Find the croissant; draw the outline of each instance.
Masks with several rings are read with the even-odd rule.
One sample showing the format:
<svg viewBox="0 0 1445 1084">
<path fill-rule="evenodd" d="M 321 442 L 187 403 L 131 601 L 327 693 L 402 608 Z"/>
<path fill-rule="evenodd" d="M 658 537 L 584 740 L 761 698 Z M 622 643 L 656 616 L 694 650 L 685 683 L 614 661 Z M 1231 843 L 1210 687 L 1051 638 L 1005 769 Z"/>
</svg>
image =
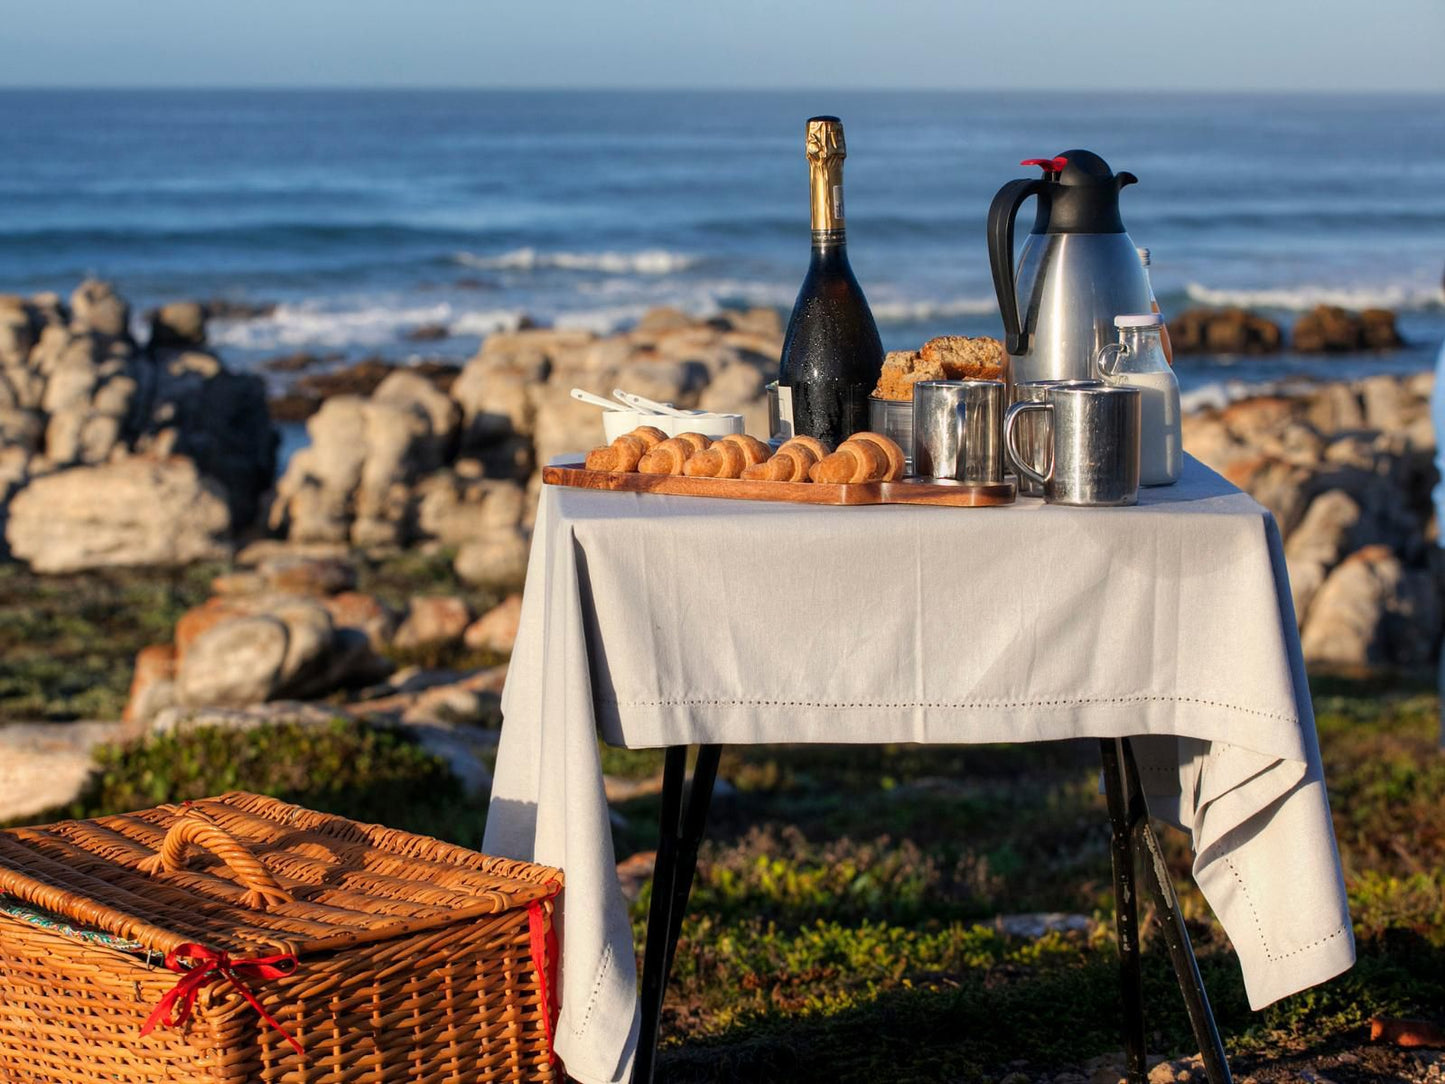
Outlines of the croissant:
<svg viewBox="0 0 1445 1084">
<path fill-rule="evenodd" d="M 807 447 L 811 452 L 815 460 L 821 460 L 829 454 L 829 449 L 823 442 L 811 436 L 801 435 L 795 436 L 784 442 L 780 449 L 801 446 Z"/>
<path fill-rule="evenodd" d="M 651 474 L 681 474 L 685 463 L 695 452 L 692 444 L 679 437 L 663 440 L 641 457 L 637 465 L 639 472 Z"/>
<path fill-rule="evenodd" d="M 692 456 L 685 462 L 683 470 L 684 475 L 694 477 L 711 477 L 733 479 L 740 477 L 743 470 L 748 464 L 745 454 L 740 446 L 733 442 L 717 441 L 708 448 Z"/>
<path fill-rule="evenodd" d="M 848 442 L 865 442 L 875 445 L 884 455 L 888 462 L 888 469 L 881 480 L 892 482 L 902 478 L 905 470 L 905 456 L 899 445 L 887 436 L 873 432 L 865 431 L 854 434 Z"/>
<path fill-rule="evenodd" d="M 691 446 L 693 452 L 699 452 L 708 448 L 712 442 L 709 438 L 702 434 L 694 432 L 686 432 L 677 435 L 674 439 L 684 442 Z"/>
<path fill-rule="evenodd" d="M 790 447 L 786 444 L 767 461 L 749 467 L 744 470 L 742 478 L 750 480 L 807 482 L 809 470 L 817 461 L 811 448 L 805 445 L 794 445 Z"/>
<path fill-rule="evenodd" d="M 645 451 L 650 450 L 658 444 L 667 439 L 667 435 L 660 429 L 654 426 L 647 425 L 637 427 L 626 435 L 634 437 L 642 441 L 645 446 Z"/>
<path fill-rule="evenodd" d="M 595 448 L 587 455 L 585 465 L 587 469 L 612 472 L 627 472 L 635 470 L 646 449 L 642 439 L 632 434 L 625 434 L 615 439 L 611 445 Z"/>
<path fill-rule="evenodd" d="M 745 434 L 730 434 L 713 443 L 715 448 L 718 443 L 728 443 L 737 445 L 744 453 L 746 465 L 750 466 L 764 461 L 770 457 L 772 451 L 766 443 L 752 436 Z"/>
<path fill-rule="evenodd" d="M 849 440 L 840 445 L 837 451 L 819 461 L 810 471 L 810 477 L 815 483 L 834 484 L 855 484 L 881 480 L 889 469 L 889 464 L 882 451 L 873 443 Z"/>
</svg>

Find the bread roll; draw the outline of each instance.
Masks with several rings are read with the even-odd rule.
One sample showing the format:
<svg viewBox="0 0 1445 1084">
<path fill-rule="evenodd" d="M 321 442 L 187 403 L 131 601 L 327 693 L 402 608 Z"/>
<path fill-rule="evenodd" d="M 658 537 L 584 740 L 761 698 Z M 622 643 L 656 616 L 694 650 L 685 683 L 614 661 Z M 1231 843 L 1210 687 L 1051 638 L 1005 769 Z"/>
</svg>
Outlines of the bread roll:
<svg viewBox="0 0 1445 1084">
<path fill-rule="evenodd" d="M 642 441 L 645 446 L 645 450 L 650 450 L 658 444 L 667 439 L 667 435 L 660 429 L 654 426 L 638 426 L 627 435 L 635 437 Z"/>
</svg>

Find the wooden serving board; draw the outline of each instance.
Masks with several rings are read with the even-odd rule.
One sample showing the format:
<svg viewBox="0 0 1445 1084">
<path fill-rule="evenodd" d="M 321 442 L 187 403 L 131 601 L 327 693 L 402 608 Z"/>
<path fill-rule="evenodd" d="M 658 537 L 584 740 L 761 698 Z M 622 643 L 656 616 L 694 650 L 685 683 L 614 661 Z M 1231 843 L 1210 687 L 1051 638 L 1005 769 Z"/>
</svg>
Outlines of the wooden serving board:
<svg viewBox="0 0 1445 1084">
<path fill-rule="evenodd" d="M 1015 501 L 1015 482 L 983 485 L 957 485 L 909 481 L 851 484 L 822 484 L 807 482 L 774 482 L 587 470 L 580 464 L 543 467 L 543 481 L 547 484 L 600 490 L 825 505 L 860 505 L 903 504 L 971 507 L 1005 505 Z"/>
</svg>

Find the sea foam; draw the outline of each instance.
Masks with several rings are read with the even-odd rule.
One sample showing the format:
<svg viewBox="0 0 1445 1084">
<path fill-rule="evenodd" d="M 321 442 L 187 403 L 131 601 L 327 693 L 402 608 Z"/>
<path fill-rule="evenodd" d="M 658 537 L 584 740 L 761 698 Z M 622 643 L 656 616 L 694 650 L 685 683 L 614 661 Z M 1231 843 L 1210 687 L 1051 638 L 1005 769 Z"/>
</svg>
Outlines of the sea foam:
<svg viewBox="0 0 1445 1084">
<path fill-rule="evenodd" d="M 479 269 L 531 271 L 541 269 L 556 269 L 578 271 L 593 271 L 611 274 L 665 275 L 685 270 L 697 264 L 697 258 L 688 254 L 661 249 L 650 249 L 633 252 L 602 251 L 598 252 L 540 252 L 530 246 L 495 255 L 479 255 L 465 251 L 454 254 L 454 261 L 460 265 Z"/>
<path fill-rule="evenodd" d="M 1321 305 L 1330 305 L 1350 309 L 1382 308 L 1398 310 L 1427 310 L 1445 305 L 1445 289 L 1417 284 L 1390 284 L 1375 286 L 1345 286 L 1305 285 L 1252 289 L 1219 289 L 1192 282 L 1185 287 L 1185 294 L 1190 300 L 1212 306 L 1235 306 L 1245 308 L 1269 308 L 1302 311 Z"/>
<path fill-rule="evenodd" d="M 483 335 L 498 331 L 516 330 L 525 318 L 521 309 L 459 310 L 448 302 L 422 306 L 372 304 L 352 309 L 337 309 L 310 302 L 280 305 L 267 316 L 243 320 L 217 320 L 208 325 L 208 337 L 217 345 L 252 351 L 373 347 L 396 341 L 411 329 L 426 325 L 444 325 L 452 335 Z"/>
</svg>

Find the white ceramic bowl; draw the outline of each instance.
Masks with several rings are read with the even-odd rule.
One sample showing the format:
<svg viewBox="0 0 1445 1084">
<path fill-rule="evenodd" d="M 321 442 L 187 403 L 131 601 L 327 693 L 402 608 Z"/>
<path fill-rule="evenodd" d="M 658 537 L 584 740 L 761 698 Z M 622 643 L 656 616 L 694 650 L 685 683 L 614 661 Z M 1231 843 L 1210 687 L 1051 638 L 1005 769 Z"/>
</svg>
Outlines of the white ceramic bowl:
<svg viewBox="0 0 1445 1084">
<path fill-rule="evenodd" d="M 673 417 L 667 419 L 671 427 L 663 427 L 671 436 L 687 432 L 694 432 L 710 438 L 715 439 L 732 434 L 740 434 L 744 432 L 744 420 L 742 414 L 732 413 L 710 413 L 700 412 L 689 417 Z"/>
<path fill-rule="evenodd" d="M 604 411 L 603 416 L 603 430 L 608 443 L 640 426 L 651 425 L 671 436 L 686 432 L 696 432 L 713 439 L 731 434 L 744 432 L 744 420 L 742 414 L 701 412 L 684 417 L 678 417 L 633 411 Z"/>
<path fill-rule="evenodd" d="M 601 412 L 605 443 L 610 443 L 620 436 L 644 425 L 656 425 L 665 432 L 671 434 L 667 427 L 659 423 L 657 415 L 635 410 L 610 410 Z"/>
</svg>

